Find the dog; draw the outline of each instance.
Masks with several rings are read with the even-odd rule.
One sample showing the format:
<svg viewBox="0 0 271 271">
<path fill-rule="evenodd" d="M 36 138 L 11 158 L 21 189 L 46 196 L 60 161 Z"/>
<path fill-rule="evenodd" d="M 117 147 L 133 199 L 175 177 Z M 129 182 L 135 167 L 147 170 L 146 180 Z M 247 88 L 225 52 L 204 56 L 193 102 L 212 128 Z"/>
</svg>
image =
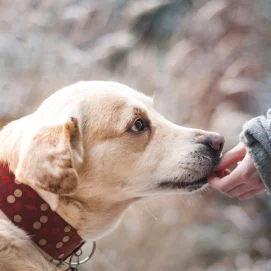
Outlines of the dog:
<svg viewBox="0 0 271 271">
<path fill-rule="evenodd" d="M 13 122 L 4 127 L 0 133 L 0 163 L 7 164 L 10 172 L 14 173 L 16 183 L 32 188 L 51 209 L 76 230 L 77 234 L 85 240 L 97 240 L 113 231 L 117 226 L 124 212 L 133 203 L 168 193 L 190 194 L 207 187 L 207 176 L 212 172 L 219 161 L 224 142 L 224 138 L 220 134 L 174 125 L 154 110 L 152 99 L 133 89 L 119 83 L 102 81 L 88 81 L 77 83 L 59 90 L 43 102 L 36 112 Z M 50 271 L 62 269 L 49 261 L 47 253 L 34 243 L 28 233 L 19 227 L 2 211 L 0 206 L 0 270 L 7 271 L 19 270 L 30 271 L 46 270 Z M 13 208 L 11 203 L 9 209 Z"/>
</svg>

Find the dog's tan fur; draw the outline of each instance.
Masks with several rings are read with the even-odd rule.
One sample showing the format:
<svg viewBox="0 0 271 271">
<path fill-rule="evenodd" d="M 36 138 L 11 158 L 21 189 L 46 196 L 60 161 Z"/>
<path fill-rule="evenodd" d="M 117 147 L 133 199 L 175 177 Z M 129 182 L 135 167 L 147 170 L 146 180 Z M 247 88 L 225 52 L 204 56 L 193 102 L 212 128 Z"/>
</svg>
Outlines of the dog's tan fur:
<svg viewBox="0 0 271 271">
<path fill-rule="evenodd" d="M 117 225 L 124 211 L 134 202 L 154 196 L 170 192 L 174 193 L 189 192 L 181 189 L 177 190 L 162 189 L 158 187 L 159 183 L 165 180 L 175 181 L 179 180 L 194 181 L 208 175 L 213 169 L 212 159 L 201 142 L 211 133 L 185 128 L 173 124 L 166 120 L 154 110 L 151 99 L 140 93 L 123 85 L 111 82 L 81 82 L 58 91 L 47 99 L 35 113 L 13 122 L 6 126 L 0 133 L 0 162 L 8 162 L 18 181 L 29 185 L 37 191 L 48 203 L 52 209 L 57 211 L 65 220 L 78 230 L 79 234 L 85 239 L 96 240 L 113 230 Z M 25 233 L 13 224 L 0 212 L 0 271 L 17 270 L 31 271 L 44 270 L 57 270 L 55 266 L 49 263 L 44 256 L 29 239 Z M 138 118 L 147 119 L 150 123 L 151 128 L 140 134 L 133 134 L 128 131 Z"/>
</svg>

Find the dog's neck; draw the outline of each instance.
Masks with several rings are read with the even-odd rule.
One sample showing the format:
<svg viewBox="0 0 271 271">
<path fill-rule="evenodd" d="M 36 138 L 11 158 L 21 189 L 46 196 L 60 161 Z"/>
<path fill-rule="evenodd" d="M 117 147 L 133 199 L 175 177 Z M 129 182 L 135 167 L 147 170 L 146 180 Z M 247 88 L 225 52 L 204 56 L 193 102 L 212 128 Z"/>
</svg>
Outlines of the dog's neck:
<svg viewBox="0 0 271 271">
<path fill-rule="evenodd" d="M 96 189 L 85 191 L 84 188 L 79 188 L 75 195 L 71 196 L 64 196 L 59 198 L 57 212 L 69 223 L 78 230 L 78 231 L 84 238 L 89 239 L 96 240 L 104 236 L 115 229 L 122 215 L 129 206 L 138 199 L 124 199 L 112 192 L 111 196 L 109 195 L 99 194 Z"/>
<path fill-rule="evenodd" d="M 69 224 L 73 226 L 84 239 L 88 239 L 97 240 L 111 231 L 116 227 L 122 215 L 129 205 L 139 199 L 135 198 L 131 199 L 115 193 L 115 191 L 109 192 L 105 195 L 100 192 L 98 188 L 86 189 L 83 185 L 79 186 L 78 190 L 73 195 L 67 196 L 59 196 L 39 189 L 35 189 L 46 202 L 50 205 L 52 209 L 58 212 Z M 8 163 L 11 171 L 15 172 L 19 162 L 20 148 L 22 139 L 23 129 L 19 130 L 12 129 L 13 122 L 0 131 L 0 162 L 4 162 Z M 93 181 L 98 183 L 98 179 Z"/>
<path fill-rule="evenodd" d="M 20 148 L 22 141 L 22 137 L 19 135 L 23 134 L 23 126 L 19 126 L 18 129 L 11 129 L 15 122 L 12 122 L 7 126 L 0 130 L 0 161 L 9 163 L 10 170 L 14 172 L 18 164 L 19 160 L 19 154 Z"/>
</svg>

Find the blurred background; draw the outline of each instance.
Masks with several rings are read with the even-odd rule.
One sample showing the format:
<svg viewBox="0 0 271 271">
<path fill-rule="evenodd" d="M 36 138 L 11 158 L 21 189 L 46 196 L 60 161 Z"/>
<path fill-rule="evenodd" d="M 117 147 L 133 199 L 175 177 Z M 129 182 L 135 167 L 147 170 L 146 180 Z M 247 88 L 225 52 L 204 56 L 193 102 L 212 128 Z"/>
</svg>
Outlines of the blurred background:
<svg viewBox="0 0 271 271">
<path fill-rule="evenodd" d="M 45 98 L 58 89 L 80 80 L 115 80 L 129 85 L 154 97 L 155 107 L 170 120 L 180 125 L 202 128 L 222 133 L 227 139 L 225 151 L 235 145 L 244 122 L 254 116 L 265 113 L 271 104 L 271 0 L 265 0 L 107 0 L 0 0 L 0 128 L 8 122 L 34 111 Z M 98 242 L 98 249 L 91 262 L 79 270 L 158 271 L 236 271 L 271 271 L 271 198 L 264 194 L 244 202 L 228 198 L 210 189 L 210 191 L 192 196 L 168 196 L 135 205 L 128 210 L 116 232 Z"/>
</svg>

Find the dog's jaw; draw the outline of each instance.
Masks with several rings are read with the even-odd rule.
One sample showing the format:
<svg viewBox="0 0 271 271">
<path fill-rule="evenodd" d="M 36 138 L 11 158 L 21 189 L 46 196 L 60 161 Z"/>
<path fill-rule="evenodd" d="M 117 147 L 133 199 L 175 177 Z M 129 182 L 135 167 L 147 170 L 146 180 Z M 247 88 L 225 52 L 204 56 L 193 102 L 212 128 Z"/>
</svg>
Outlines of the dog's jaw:
<svg viewBox="0 0 271 271">
<path fill-rule="evenodd" d="M 64 219 L 76 229 L 82 237 L 88 240 L 97 240 L 112 232 L 118 225 L 123 215 L 130 205 L 141 199 L 138 197 L 128 198 L 115 191 L 108 194 L 99 194 L 99 189 L 85 190 L 79 186 L 78 192 L 71 196 L 63 196 L 59 197 L 58 206 L 56 210 Z M 93 196 L 89 197 L 89 192 Z"/>
</svg>

